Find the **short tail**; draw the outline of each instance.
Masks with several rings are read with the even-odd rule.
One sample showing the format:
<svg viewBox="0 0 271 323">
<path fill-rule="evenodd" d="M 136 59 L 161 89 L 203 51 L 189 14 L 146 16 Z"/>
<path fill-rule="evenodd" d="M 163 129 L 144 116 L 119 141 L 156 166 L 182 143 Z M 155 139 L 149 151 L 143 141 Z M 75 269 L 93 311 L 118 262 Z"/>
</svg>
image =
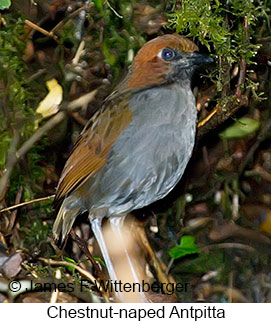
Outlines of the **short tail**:
<svg viewBox="0 0 271 323">
<path fill-rule="evenodd" d="M 72 196 L 68 196 L 70 197 L 65 198 L 59 210 L 55 221 L 53 227 L 53 236 L 55 241 L 61 246 L 64 242 L 71 229 L 76 218 L 79 214 L 83 213 L 83 211 L 81 205 L 78 205 L 78 199 Z"/>
</svg>

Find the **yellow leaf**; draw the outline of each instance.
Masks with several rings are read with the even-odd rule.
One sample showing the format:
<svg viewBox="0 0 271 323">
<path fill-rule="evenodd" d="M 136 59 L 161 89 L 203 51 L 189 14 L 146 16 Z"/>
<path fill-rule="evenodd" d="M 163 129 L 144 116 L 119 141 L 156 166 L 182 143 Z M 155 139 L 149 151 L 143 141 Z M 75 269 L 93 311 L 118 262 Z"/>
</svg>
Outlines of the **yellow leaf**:
<svg viewBox="0 0 271 323">
<path fill-rule="evenodd" d="M 271 235 L 271 211 L 269 208 L 268 211 L 263 213 L 263 214 L 260 215 L 264 215 L 264 219 L 261 220 L 263 220 L 261 224 L 260 225 L 259 229 L 264 232 L 268 234 L 269 235 Z"/>
<path fill-rule="evenodd" d="M 47 89 L 48 87 L 49 92 L 45 98 L 40 102 L 36 111 L 36 112 L 41 114 L 43 118 L 50 116 L 58 112 L 60 103 L 62 102 L 63 96 L 63 91 L 61 86 L 57 81 L 56 79 L 52 79 L 46 82 Z"/>
</svg>

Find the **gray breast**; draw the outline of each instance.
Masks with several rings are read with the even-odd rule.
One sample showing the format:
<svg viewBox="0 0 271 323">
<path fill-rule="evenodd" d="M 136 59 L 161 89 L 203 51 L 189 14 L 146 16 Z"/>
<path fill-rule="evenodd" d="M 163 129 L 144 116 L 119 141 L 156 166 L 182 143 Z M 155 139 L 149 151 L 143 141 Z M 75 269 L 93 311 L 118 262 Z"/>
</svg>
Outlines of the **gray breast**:
<svg viewBox="0 0 271 323">
<path fill-rule="evenodd" d="M 133 112 L 133 118 L 130 124 L 118 138 L 110 151 L 106 166 L 94 176 L 92 180 L 86 183 L 91 199 L 87 201 L 88 207 L 93 212 L 98 209 L 106 210 L 107 215 L 120 214 L 148 205 L 168 194 L 180 179 L 191 156 L 194 144 L 196 120 L 196 113 L 195 100 L 189 85 L 182 87 L 177 84 L 157 89 L 145 90 L 131 95 L 130 107 Z"/>
</svg>

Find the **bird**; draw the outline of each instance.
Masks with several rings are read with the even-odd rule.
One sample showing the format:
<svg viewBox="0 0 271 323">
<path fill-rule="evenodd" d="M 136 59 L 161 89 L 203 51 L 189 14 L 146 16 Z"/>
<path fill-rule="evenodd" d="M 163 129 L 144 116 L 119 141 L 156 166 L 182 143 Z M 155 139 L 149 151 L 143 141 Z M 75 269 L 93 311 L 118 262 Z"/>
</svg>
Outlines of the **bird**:
<svg viewBox="0 0 271 323">
<path fill-rule="evenodd" d="M 113 91 L 104 101 L 101 107 L 91 118 L 79 136 L 65 165 L 56 190 L 55 203 L 60 204 L 59 210 L 53 228 L 53 235 L 55 240 L 63 243 L 70 231 L 77 216 L 87 211 L 92 230 L 100 248 L 111 279 L 117 279 L 102 232 L 102 222 L 104 218 L 109 218 L 116 228 L 121 227 L 123 218 L 132 211 L 143 208 L 164 197 L 174 188 L 181 178 L 192 154 L 196 134 L 197 112 L 194 96 L 191 89 L 191 78 L 193 73 L 198 66 L 212 62 L 212 58 L 205 54 L 200 53 L 196 43 L 178 34 L 166 34 L 157 37 L 145 43 L 135 57 L 124 80 L 119 83 Z"/>
</svg>

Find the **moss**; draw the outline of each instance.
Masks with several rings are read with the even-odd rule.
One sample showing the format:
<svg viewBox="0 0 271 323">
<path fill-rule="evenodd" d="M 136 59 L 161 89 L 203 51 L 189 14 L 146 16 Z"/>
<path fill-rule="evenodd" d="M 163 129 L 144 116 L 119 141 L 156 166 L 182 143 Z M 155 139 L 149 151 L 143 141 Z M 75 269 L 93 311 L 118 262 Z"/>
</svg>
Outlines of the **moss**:
<svg viewBox="0 0 271 323">
<path fill-rule="evenodd" d="M 219 92 L 230 82 L 229 71 L 231 64 L 235 63 L 239 63 L 241 58 L 245 59 L 247 64 L 255 64 L 255 57 L 260 47 L 257 41 L 256 26 L 261 24 L 266 18 L 266 11 L 270 11 L 267 7 L 261 6 L 255 1 L 239 0 L 224 1 L 202 0 L 183 0 L 181 6 L 174 14 L 170 14 L 169 18 L 171 25 L 177 32 L 199 40 L 201 44 L 207 47 L 209 51 L 215 52 L 219 57 L 219 71 L 215 70 L 212 75 L 216 82 Z"/>
</svg>

